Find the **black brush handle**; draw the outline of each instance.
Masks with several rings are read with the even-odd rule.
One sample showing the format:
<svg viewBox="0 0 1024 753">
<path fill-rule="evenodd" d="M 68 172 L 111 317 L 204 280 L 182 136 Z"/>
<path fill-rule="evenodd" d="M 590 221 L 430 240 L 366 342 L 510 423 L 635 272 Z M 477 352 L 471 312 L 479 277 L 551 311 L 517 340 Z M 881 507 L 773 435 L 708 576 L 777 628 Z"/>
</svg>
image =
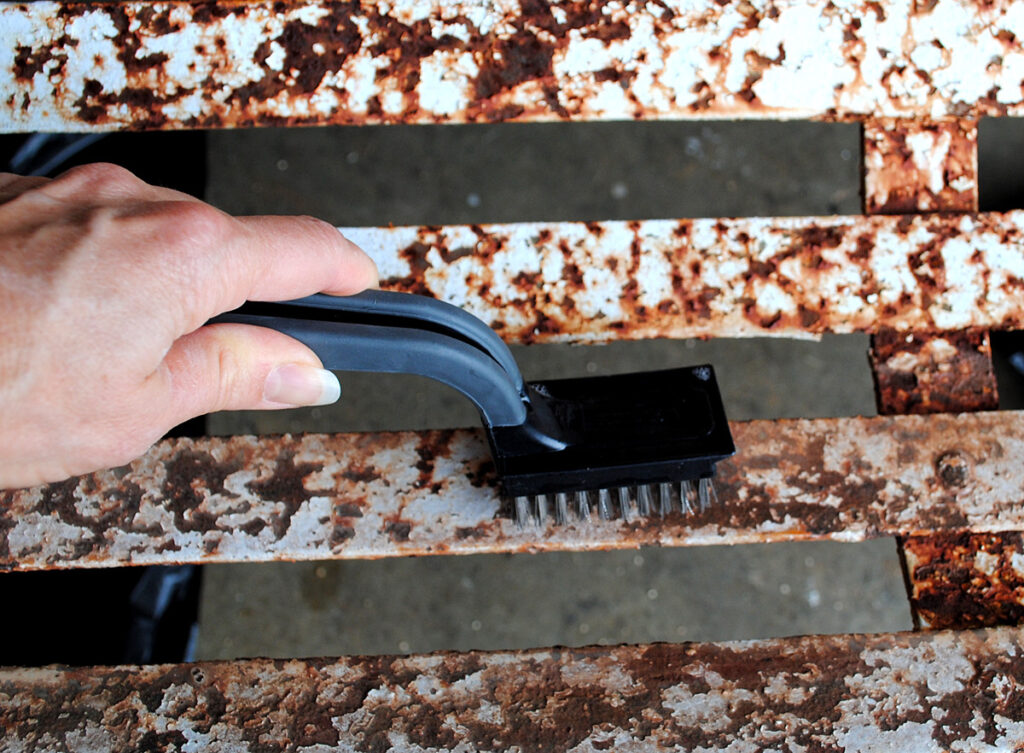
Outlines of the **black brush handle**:
<svg viewBox="0 0 1024 753">
<path fill-rule="evenodd" d="M 343 297 L 319 295 L 288 302 L 251 302 L 214 319 L 210 323 L 240 323 L 271 328 L 293 337 L 311 348 L 327 368 L 338 370 L 421 375 L 441 382 L 461 392 L 476 405 L 487 427 L 521 426 L 527 419 L 527 394 L 520 371 L 506 345 L 484 323 L 455 306 L 421 296 L 381 291 L 369 291 L 355 296 Z"/>
<path fill-rule="evenodd" d="M 367 290 L 360 293 L 348 296 L 314 295 L 285 304 L 292 312 L 304 309 L 316 310 L 301 315 L 305 318 L 331 318 L 336 316 L 339 320 L 354 321 L 390 322 L 400 326 L 427 329 L 456 337 L 487 353 L 503 367 L 516 384 L 520 392 L 524 390 L 523 378 L 509 348 L 494 331 L 476 316 L 454 305 L 421 295 L 380 290 Z M 248 303 L 249 308 L 261 304 Z"/>
</svg>

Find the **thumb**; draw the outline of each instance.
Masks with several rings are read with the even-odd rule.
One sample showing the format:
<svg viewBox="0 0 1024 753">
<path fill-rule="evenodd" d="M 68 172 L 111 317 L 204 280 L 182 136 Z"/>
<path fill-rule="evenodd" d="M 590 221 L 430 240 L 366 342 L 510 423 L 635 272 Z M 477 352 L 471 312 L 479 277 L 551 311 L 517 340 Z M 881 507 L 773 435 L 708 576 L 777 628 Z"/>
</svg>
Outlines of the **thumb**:
<svg viewBox="0 0 1024 753">
<path fill-rule="evenodd" d="M 320 360 L 307 346 L 288 336 L 270 329 L 243 324 L 216 324 L 206 326 L 178 339 L 164 358 L 162 371 L 169 383 L 169 404 L 176 422 L 218 410 L 277 409 L 334 403 L 340 396 L 340 384 L 333 373 L 322 368 Z"/>
</svg>

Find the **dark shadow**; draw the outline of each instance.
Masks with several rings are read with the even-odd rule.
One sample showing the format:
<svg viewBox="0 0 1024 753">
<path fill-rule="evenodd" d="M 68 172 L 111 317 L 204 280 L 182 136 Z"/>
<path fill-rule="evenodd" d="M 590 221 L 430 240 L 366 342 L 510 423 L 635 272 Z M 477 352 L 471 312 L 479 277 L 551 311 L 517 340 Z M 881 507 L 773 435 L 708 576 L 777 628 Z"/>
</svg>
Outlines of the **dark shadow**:
<svg viewBox="0 0 1024 753">
<path fill-rule="evenodd" d="M 1005 211 L 1024 208 L 1024 119 L 1020 118 L 982 119 L 979 126 L 979 203 L 981 211 Z"/>
</svg>

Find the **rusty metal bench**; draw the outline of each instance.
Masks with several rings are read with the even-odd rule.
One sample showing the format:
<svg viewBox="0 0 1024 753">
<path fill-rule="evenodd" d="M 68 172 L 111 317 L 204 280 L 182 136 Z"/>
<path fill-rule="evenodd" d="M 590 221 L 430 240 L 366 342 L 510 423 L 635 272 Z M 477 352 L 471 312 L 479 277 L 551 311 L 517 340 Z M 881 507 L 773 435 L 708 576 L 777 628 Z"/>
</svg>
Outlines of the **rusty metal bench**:
<svg viewBox="0 0 1024 753">
<path fill-rule="evenodd" d="M 0 34 L 8 53 L 1 85 L 4 130 L 63 130 L 607 119 L 802 118 L 863 122 L 864 216 L 359 229 L 349 232 L 379 259 L 385 287 L 437 295 L 474 311 L 512 342 L 595 342 L 625 337 L 811 336 L 827 332 L 871 332 L 879 417 L 747 422 L 733 426 L 740 453 L 720 469 L 721 508 L 690 518 L 521 531 L 501 514 L 477 431 L 169 440 L 132 465 L 42 488 L 0 494 L 0 567 L 17 570 L 179 562 L 222 562 L 662 546 L 899 536 L 918 625 L 946 631 L 716 643 L 290 661 L 257 660 L 173 666 L 0 670 L 0 709 L 6 750 L 57 749 L 393 750 L 921 749 L 1009 750 L 1024 747 L 1024 634 L 1014 626 L 1021 613 L 1024 420 L 1018 412 L 998 411 L 988 331 L 1020 329 L 1024 318 L 1024 213 L 977 213 L 977 120 L 1024 113 L 1024 12 L 1012 3 L 756 2 L 556 4 L 530 3 L 118 2 L 0 4 Z"/>
</svg>

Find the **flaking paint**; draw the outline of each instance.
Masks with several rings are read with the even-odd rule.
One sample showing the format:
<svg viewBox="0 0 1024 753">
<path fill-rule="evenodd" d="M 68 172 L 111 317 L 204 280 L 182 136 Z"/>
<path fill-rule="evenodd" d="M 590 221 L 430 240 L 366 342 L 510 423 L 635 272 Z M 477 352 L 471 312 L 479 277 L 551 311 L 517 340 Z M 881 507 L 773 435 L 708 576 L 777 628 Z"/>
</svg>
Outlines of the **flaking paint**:
<svg viewBox="0 0 1024 753">
<path fill-rule="evenodd" d="M 1019 411 L 975 414 L 744 422 L 731 425 L 739 454 L 719 464 L 715 482 L 720 503 L 698 514 L 603 521 L 594 511 L 589 522 L 518 528 L 500 497 L 483 434 L 476 430 L 168 440 L 130 466 L 32 489 L 0 493 L 0 568 L 39 569 L 189 562 L 228 562 L 603 549 L 826 539 L 852 541 L 881 536 L 970 531 L 994 533 L 1024 527 L 1024 483 L 1018 459 L 1024 455 L 1024 416 Z"/>
<path fill-rule="evenodd" d="M 947 118 L 1024 113 L 1024 54 L 1018 34 L 1024 23 L 1024 11 L 1011 0 L 878 3 L 861 0 L 740 0 L 647 3 L 642 0 L 532 2 L 468 0 L 406 4 L 309 0 L 282 5 L 269 2 L 59 2 L 0 3 L 0 47 L 8 55 L 0 65 L 0 131 L 57 131 L 334 124 L 710 118 Z"/>
</svg>

